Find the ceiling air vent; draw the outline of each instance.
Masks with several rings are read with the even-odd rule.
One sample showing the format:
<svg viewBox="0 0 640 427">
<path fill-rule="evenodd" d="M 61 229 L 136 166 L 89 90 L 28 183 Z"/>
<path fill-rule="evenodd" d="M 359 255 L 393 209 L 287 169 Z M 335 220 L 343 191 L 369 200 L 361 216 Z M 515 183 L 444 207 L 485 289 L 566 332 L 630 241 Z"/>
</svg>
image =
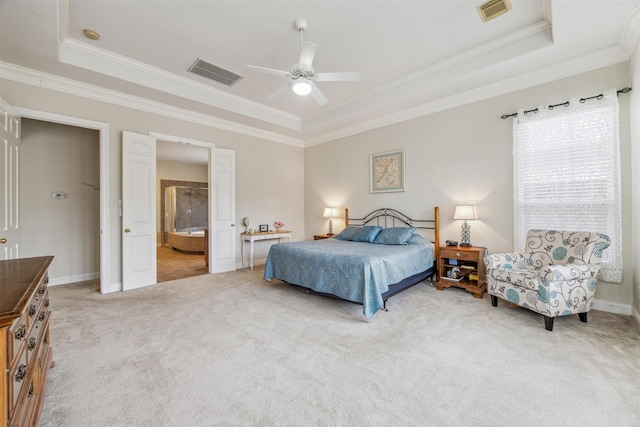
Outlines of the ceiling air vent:
<svg viewBox="0 0 640 427">
<path fill-rule="evenodd" d="M 490 20 L 494 19 L 511 10 L 512 9 L 511 5 L 510 0 L 490 0 L 479 6 L 477 8 L 483 22 L 486 22 Z"/>
<path fill-rule="evenodd" d="M 242 79 L 245 78 L 244 77 L 210 63 L 200 58 L 198 58 L 196 62 L 190 67 L 188 71 L 223 84 L 228 86 L 232 86 Z"/>
</svg>

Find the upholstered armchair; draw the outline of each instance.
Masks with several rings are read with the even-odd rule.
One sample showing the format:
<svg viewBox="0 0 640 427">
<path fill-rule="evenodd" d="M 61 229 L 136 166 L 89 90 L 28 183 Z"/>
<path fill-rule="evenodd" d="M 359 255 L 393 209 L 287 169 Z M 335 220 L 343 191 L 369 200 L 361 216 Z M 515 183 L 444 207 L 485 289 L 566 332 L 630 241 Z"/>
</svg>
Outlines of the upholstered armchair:
<svg viewBox="0 0 640 427">
<path fill-rule="evenodd" d="M 554 317 L 578 314 L 581 321 L 587 322 L 587 314 L 593 302 L 600 266 L 602 251 L 611 245 L 608 236 L 599 233 L 547 230 L 530 230 L 527 235 L 524 254 L 511 253 L 488 255 L 484 258 L 488 285 L 488 291 L 493 307 L 497 306 L 498 297 L 543 315 L 546 329 L 552 331 Z"/>
</svg>

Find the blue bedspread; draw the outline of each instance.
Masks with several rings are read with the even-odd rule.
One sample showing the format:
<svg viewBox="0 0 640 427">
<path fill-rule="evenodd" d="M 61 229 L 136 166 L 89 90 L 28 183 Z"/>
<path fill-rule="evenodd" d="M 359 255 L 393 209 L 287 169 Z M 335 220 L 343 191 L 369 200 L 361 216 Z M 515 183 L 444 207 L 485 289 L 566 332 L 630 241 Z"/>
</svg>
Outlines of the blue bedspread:
<svg viewBox="0 0 640 427">
<path fill-rule="evenodd" d="M 264 274 L 264 279 L 270 281 L 274 278 L 293 284 L 303 286 L 318 292 L 328 293 L 350 301 L 363 303 L 363 315 L 370 319 L 383 304 L 382 294 L 388 290 L 388 286 L 399 282 L 403 279 L 424 271 L 433 265 L 433 245 L 387 245 L 339 240 L 331 238 L 322 240 L 273 244 L 270 248 Z"/>
</svg>

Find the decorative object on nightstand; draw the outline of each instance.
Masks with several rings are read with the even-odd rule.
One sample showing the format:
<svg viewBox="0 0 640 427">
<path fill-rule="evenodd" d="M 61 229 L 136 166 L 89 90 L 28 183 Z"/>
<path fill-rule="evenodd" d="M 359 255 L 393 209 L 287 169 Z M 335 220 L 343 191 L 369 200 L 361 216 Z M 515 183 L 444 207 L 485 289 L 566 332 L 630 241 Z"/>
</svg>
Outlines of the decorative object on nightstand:
<svg viewBox="0 0 640 427">
<path fill-rule="evenodd" d="M 276 231 L 277 232 L 278 232 L 284 227 L 284 223 L 279 221 L 275 221 L 273 225 Z"/>
<path fill-rule="evenodd" d="M 445 246 L 440 248 L 438 262 L 438 272 L 440 277 L 436 285 L 438 290 L 443 290 L 452 286 L 464 289 L 468 292 L 472 293 L 474 297 L 481 298 L 487 287 L 484 258 L 487 253 L 486 247 L 459 247 Z"/>
<path fill-rule="evenodd" d="M 333 217 L 337 217 L 338 216 L 337 209 L 336 207 L 326 207 L 325 209 L 324 207 L 323 217 L 325 218 L 329 218 L 329 223 L 327 236 L 332 236 L 334 235 L 332 227 L 333 227 L 332 220 Z"/>
<path fill-rule="evenodd" d="M 470 227 L 466 220 L 476 220 L 477 217 L 474 205 L 468 205 L 457 205 L 455 211 L 453 219 L 456 220 L 465 220 L 461 228 L 461 241 L 459 246 L 464 247 L 471 247 L 470 238 Z"/>
</svg>

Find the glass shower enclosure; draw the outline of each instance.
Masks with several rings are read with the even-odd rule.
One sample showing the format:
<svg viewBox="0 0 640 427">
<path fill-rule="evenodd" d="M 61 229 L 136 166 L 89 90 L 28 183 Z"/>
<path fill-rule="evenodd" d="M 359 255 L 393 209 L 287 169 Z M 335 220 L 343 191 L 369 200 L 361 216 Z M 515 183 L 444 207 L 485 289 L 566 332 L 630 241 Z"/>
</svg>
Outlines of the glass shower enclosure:
<svg viewBox="0 0 640 427">
<path fill-rule="evenodd" d="M 201 234 L 208 225 L 209 210 L 208 209 L 208 188 L 196 188 L 188 187 L 172 186 L 165 188 L 165 226 L 164 228 L 167 239 L 169 233 Z"/>
</svg>

